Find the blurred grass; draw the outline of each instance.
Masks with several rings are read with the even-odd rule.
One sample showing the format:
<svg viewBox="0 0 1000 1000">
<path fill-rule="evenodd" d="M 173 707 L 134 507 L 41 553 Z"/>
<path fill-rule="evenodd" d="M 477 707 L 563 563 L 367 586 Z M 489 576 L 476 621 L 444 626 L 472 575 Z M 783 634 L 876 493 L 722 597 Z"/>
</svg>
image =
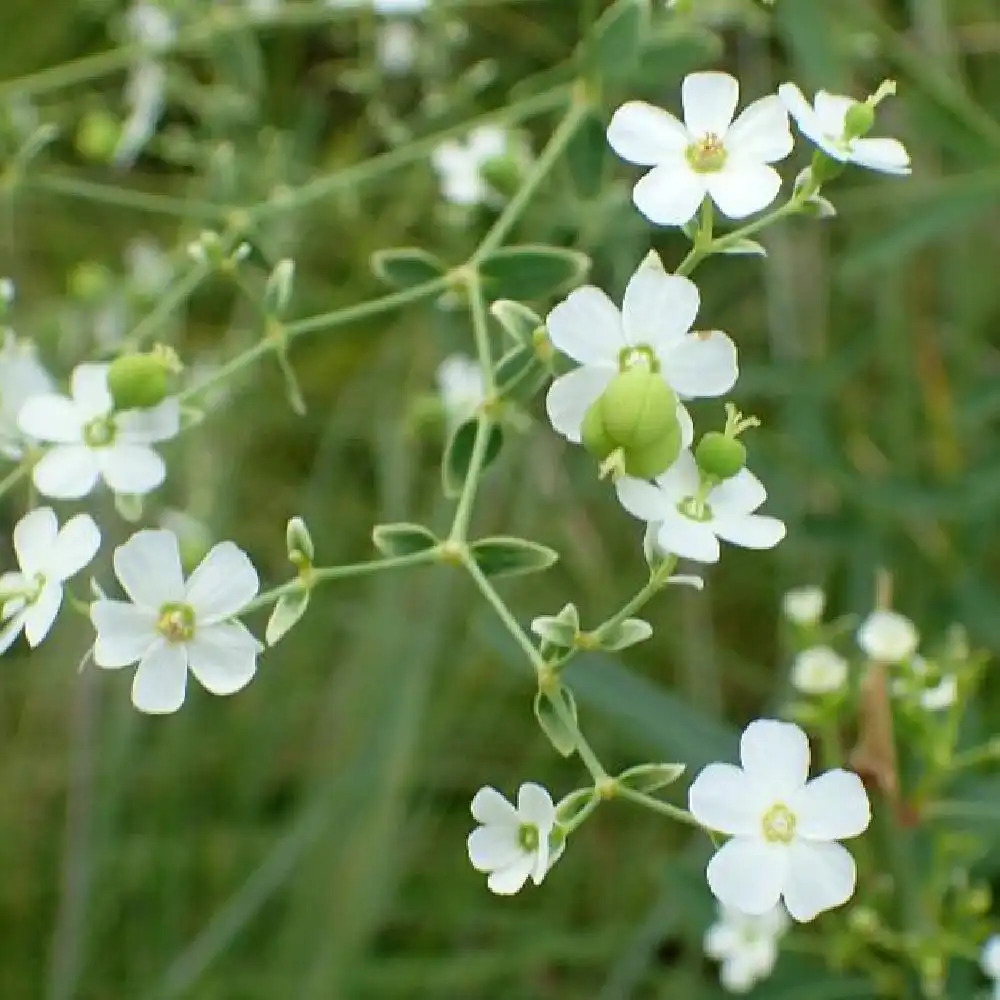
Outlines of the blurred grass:
<svg viewBox="0 0 1000 1000">
<path fill-rule="evenodd" d="M 699 935 L 712 911 L 699 875 L 705 849 L 651 817 L 609 806 L 588 823 L 543 889 L 494 900 L 464 858 L 469 796 L 482 784 L 542 780 L 561 793 L 583 779 L 576 764 L 555 759 L 533 721 L 522 665 L 462 579 L 442 571 L 336 587 L 320 595 L 306 621 L 263 661 L 259 679 L 241 696 L 221 703 L 192 688 L 183 713 L 163 720 L 136 717 L 123 676 L 75 672 L 85 632 L 64 623 L 39 655 L 7 658 L 0 707 L 0 997 L 63 1000 L 330 998 L 709 998 L 721 996 L 700 954 Z M 721 20 L 671 33 L 646 61 L 643 84 L 627 93 L 673 104 L 680 75 L 697 65 L 727 65 L 756 97 L 784 79 L 862 95 L 891 74 L 901 95 L 884 106 L 884 132 L 901 136 L 915 156 L 913 180 L 851 175 L 832 190 L 841 215 L 830 224 L 794 223 L 767 235 L 769 260 L 711 260 L 699 274 L 706 323 L 731 331 L 741 346 L 740 405 L 766 419 L 753 441 L 753 461 L 790 533 L 775 554 L 729 552 L 704 595 L 671 593 L 650 610 L 657 637 L 622 663 L 588 659 L 572 668 L 588 730 L 610 767 L 657 755 L 699 762 L 734 753 L 736 724 L 772 705 L 783 677 L 775 635 L 776 597 L 792 583 L 826 583 L 837 611 L 867 609 L 878 565 L 895 570 L 897 603 L 930 631 L 958 619 L 993 649 L 1000 648 L 997 276 L 1000 173 L 1000 15 L 993 0 L 777 1 L 772 19 L 749 3 L 706 3 Z M 172 474 L 162 500 L 191 511 L 248 548 L 269 581 L 284 575 L 283 522 L 295 512 L 308 518 L 324 563 L 366 558 L 373 522 L 405 518 L 443 527 L 449 514 L 437 496 L 437 443 L 414 436 L 406 415 L 445 351 L 470 344 L 464 315 L 420 308 L 305 341 L 293 354 L 310 409 L 302 420 L 288 410 L 279 374 L 266 365 L 238 385 L 230 404 L 172 449 Z M 36 168 L 127 189 L 244 203 L 498 106 L 572 53 L 580 4 L 541 0 L 469 11 L 470 38 L 453 65 L 442 57 L 443 17 L 429 16 L 428 103 L 413 83 L 387 82 L 368 99 L 346 91 L 346 73 L 371 64 L 371 23 L 265 34 L 259 54 L 249 36 L 187 62 L 189 94 L 170 117 L 168 135 L 187 128 L 205 150 L 234 151 L 231 192 L 224 171 L 204 183 L 150 155 L 129 175 L 86 164 L 64 137 Z M 510 446 L 486 481 L 474 530 L 523 534 L 560 549 L 563 561 L 547 575 L 504 587 L 524 619 L 576 599 L 587 621 L 599 620 L 642 581 L 638 526 L 623 517 L 585 459 L 538 424 Z M 486 210 L 459 226 L 441 220 L 431 171 L 421 162 L 269 222 L 255 241 L 268 257 L 296 257 L 303 315 L 379 294 L 366 262 L 378 247 L 416 244 L 461 261 L 490 220 Z M 0 244 L 0 270 L 19 282 L 18 332 L 39 337 L 63 371 L 91 348 L 67 332 L 55 304 L 75 263 L 93 258 L 117 269 L 127 239 L 144 232 L 179 247 L 201 226 L 39 191 L 12 202 Z M 607 159 L 608 188 L 597 200 L 576 197 L 562 167 L 518 228 L 516 239 L 574 244 L 594 257 L 594 280 L 618 294 L 652 237 L 628 203 L 629 170 Z M 105 47 L 110 4 L 5 0 L 0 16 L 0 81 Z M 227 356 L 247 342 L 250 317 L 220 283 L 196 294 L 177 336 L 181 350 Z M 118 103 L 121 75 L 40 100 L 71 138 L 82 107 Z M 810 993 L 794 960 L 759 997 L 816 1000 L 864 996 L 857 983 L 818 980 Z M 230 116 L 211 91 L 220 66 L 236 63 L 257 117 Z M 669 263 L 682 251 L 674 235 L 651 234 Z M 475 64 L 488 84 L 476 93 L 462 72 Z M 536 150 L 552 121 L 530 126 Z M 126 530 L 106 511 L 109 537 Z"/>
</svg>

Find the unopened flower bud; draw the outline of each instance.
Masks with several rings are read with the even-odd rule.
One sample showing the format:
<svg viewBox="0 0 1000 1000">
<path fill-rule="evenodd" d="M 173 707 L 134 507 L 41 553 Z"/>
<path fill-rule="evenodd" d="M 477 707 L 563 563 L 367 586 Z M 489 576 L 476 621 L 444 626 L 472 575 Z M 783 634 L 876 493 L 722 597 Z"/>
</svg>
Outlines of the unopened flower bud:
<svg viewBox="0 0 1000 1000">
<path fill-rule="evenodd" d="M 844 138 L 850 140 L 866 135 L 873 127 L 875 123 L 875 114 L 874 107 L 866 102 L 856 102 L 850 107 L 845 116 L 844 123 Z"/>
<path fill-rule="evenodd" d="M 481 168 L 483 177 L 491 188 L 500 194 L 509 197 L 517 191 L 523 175 L 522 164 L 518 158 L 509 154 L 491 158 L 486 161 Z"/>
<path fill-rule="evenodd" d="M 736 475 L 745 466 L 747 455 L 746 448 L 738 439 L 717 431 L 705 433 L 699 442 L 695 451 L 695 456 L 698 467 L 705 474 L 723 480 Z"/>
<path fill-rule="evenodd" d="M 70 274 L 68 282 L 68 291 L 72 297 L 82 302 L 89 303 L 97 302 L 106 295 L 110 288 L 112 277 L 108 269 L 99 263 L 91 261 L 84 261 L 75 267 Z"/>
<path fill-rule="evenodd" d="M 169 392 L 171 376 L 178 370 L 179 364 L 174 353 L 168 349 L 158 348 L 151 352 L 123 355 L 117 358 L 111 363 L 108 373 L 108 385 L 116 410 L 148 409 L 156 406 L 164 400 Z"/>
<path fill-rule="evenodd" d="M 121 137 L 121 126 L 114 116 L 104 109 L 94 109 L 86 113 L 80 121 L 75 137 L 76 148 L 82 157 L 90 161 L 100 163 L 110 163 Z"/>
<path fill-rule="evenodd" d="M 301 517 L 295 516 L 288 521 L 286 532 L 286 542 L 289 559 L 293 564 L 311 563 L 315 557 L 314 543 L 306 523 Z"/>
</svg>

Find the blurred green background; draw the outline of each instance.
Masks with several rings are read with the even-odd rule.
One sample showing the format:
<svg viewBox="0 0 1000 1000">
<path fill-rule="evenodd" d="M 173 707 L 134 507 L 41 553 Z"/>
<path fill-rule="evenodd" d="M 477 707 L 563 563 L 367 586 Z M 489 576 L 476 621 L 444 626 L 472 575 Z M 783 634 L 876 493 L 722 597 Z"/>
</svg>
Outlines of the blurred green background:
<svg viewBox="0 0 1000 1000">
<path fill-rule="evenodd" d="M 84 624 L 65 621 L 37 655 L 20 646 L 4 661 L 0 694 L 0 998 L 66 1000 L 479 998 L 483 999 L 720 997 L 699 942 L 713 909 L 700 875 L 708 847 L 651 816 L 612 805 L 587 823 L 542 888 L 497 900 L 464 856 L 471 794 L 489 782 L 510 794 L 531 778 L 562 794 L 584 782 L 582 768 L 553 754 L 531 715 L 531 688 L 518 655 L 460 574 L 439 570 L 334 585 L 317 594 L 309 617 L 269 654 L 248 691 L 221 702 L 192 686 L 182 713 L 163 719 L 140 717 L 129 704 L 127 675 L 75 669 L 89 636 Z M 732 759 L 739 725 L 776 704 L 787 660 L 778 641 L 777 599 L 792 584 L 823 583 L 836 611 L 867 611 L 878 566 L 894 571 L 896 604 L 931 634 L 958 620 L 987 648 L 999 647 L 1000 361 L 1000 13 L 994 0 L 779 0 L 774 6 L 694 0 L 694 14 L 669 18 L 660 5 L 639 74 L 603 93 L 605 119 L 622 99 L 641 96 L 676 109 L 680 77 L 698 67 L 728 67 L 752 99 L 786 80 L 862 96 L 891 75 L 901 95 L 879 109 L 879 132 L 902 137 L 915 161 L 912 180 L 851 172 L 829 189 L 838 219 L 784 224 L 765 236 L 769 258 L 715 258 L 698 271 L 705 324 L 728 330 L 742 351 L 736 401 L 766 423 L 751 439 L 751 459 L 790 535 L 773 554 L 728 550 L 703 594 L 669 591 L 649 609 L 657 636 L 619 661 L 593 656 L 571 668 L 587 732 L 611 769 L 647 759 Z M 61 376 L 95 350 L 108 295 L 87 291 L 87 274 L 115 284 L 130 240 L 155 239 L 183 269 L 185 244 L 203 227 L 177 201 L 129 200 L 122 190 L 242 207 L 485 113 L 567 78 L 580 27 L 605 5 L 584 0 L 438 6 L 417 23 L 423 55 L 412 74 L 387 79 L 373 59 L 377 24 L 369 11 L 317 24 L 215 35 L 171 63 L 170 105 L 160 135 L 130 172 L 98 163 L 85 129 L 121 111 L 122 71 L 36 93 L 35 108 L 62 131 L 5 199 L 0 268 L 19 284 L 14 323 Z M 413 419 L 442 356 L 472 347 L 466 314 L 425 306 L 301 340 L 292 353 L 309 412 L 291 412 L 279 370 L 269 360 L 233 382 L 200 427 L 169 447 L 171 475 L 146 516 L 177 507 L 248 549 L 268 584 L 285 579 L 284 522 L 295 513 L 308 519 L 323 565 L 369 558 L 373 523 L 410 519 L 446 529 L 450 510 L 438 493 L 439 433 Z M 640 526 L 623 514 L 585 456 L 555 437 L 536 404 L 533 424 L 510 442 L 486 478 L 472 530 L 528 536 L 561 551 L 557 567 L 502 590 L 522 621 L 576 600 L 585 621 L 599 622 L 644 582 Z M 422 245 L 455 264 L 467 257 L 496 212 L 446 212 L 426 158 L 267 221 L 253 236 L 257 261 L 297 260 L 296 316 L 322 312 L 383 293 L 368 264 L 375 249 Z M 580 192 L 563 163 L 543 188 L 511 239 L 579 247 L 593 258 L 592 279 L 616 296 L 651 244 L 671 267 L 685 251 L 681 237 L 647 227 L 628 202 L 634 171 L 606 156 L 599 192 Z M 0 103 L 24 111 L 9 80 L 104 51 L 122 38 L 122 7 L 97 0 L 4 0 L 0 12 Z M 239 290 L 221 278 L 204 285 L 161 331 L 192 365 L 228 358 L 260 335 Z M 756 996 L 792 1000 L 867 996 L 863 981 L 818 979 L 805 959 L 790 955 Z M 536 153 L 556 119 L 544 113 L 524 125 Z M 105 539 L 119 542 L 130 530 L 103 500 Z M 135 324 L 154 304 L 133 294 L 119 322 Z M 16 493 L 3 502 L 8 531 L 26 503 Z M 801 144 L 786 176 L 808 161 Z M 210 2 L 183 11 L 197 23 Z M 718 425 L 719 409 L 695 413 Z"/>
</svg>

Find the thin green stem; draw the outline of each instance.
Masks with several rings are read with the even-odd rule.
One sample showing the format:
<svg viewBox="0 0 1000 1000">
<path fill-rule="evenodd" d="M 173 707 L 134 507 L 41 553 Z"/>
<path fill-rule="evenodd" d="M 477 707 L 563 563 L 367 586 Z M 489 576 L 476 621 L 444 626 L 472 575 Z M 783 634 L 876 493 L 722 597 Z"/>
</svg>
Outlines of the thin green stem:
<svg viewBox="0 0 1000 1000">
<path fill-rule="evenodd" d="M 476 271 L 471 267 L 465 271 L 466 277 L 465 283 L 469 299 L 475 345 L 484 385 L 484 395 L 489 397 L 495 389 L 495 384 L 486 307 L 481 281 Z"/>
<path fill-rule="evenodd" d="M 466 539 L 476 494 L 484 463 L 487 449 L 492 430 L 492 422 L 485 413 L 480 412 L 477 418 L 476 433 L 468 469 L 462 487 L 449 535 L 449 542 L 464 543 Z"/>
<path fill-rule="evenodd" d="M 182 405 L 190 403 L 224 383 L 263 356 L 276 349 L 276 343 L 269 339 L 261 339 L 245 351 L 229 360 L 197 384 L 187 387 L 177 395 L 178 402 Z"/>
<path fill-rule="evenodd" d="M 614 796 L 623 798 L 652 811 L 668 817 L 684 824 L 702 830 L 706 830 L 690 812 L 682 808 L 652 797 L 621 784 L 617 784 Z"/>
<path fill-rule="evenodd" d="M 573 735 L 577 753 L 592 779 L 597 789 L 605 785 L 610 781 L 610 777 L 582 732 L 577 721 L 561 697 L 551 699 L 551 703 L 562 723 Z"/>
<path fill-rule="evenodd" d="M 22 481 L 29 474 L 30 466 L 25 462 L 22 463 L 10 471 L 0 482 L 0 497 L 2 497 Z"/>
<path fill-rule="evenodd" d="M 622 624 L 625 620 L 638 612 L 660 591 L 675 569 L 679 558 L 674 555 L 670 555 L 653 571 L 648 582 L 618 611 L 603 623 L 596 630 L 598 634 L 611 630 Z"/>
</svg>

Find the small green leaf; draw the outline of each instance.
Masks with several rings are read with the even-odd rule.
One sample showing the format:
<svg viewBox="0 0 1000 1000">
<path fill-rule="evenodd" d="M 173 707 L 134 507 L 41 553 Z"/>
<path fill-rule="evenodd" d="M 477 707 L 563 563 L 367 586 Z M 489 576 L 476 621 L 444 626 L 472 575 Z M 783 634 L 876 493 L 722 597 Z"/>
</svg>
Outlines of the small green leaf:
<svg viewBox="0 0 1000 1000">
<path fill-rule="evenodd" d="M 544 321 L 532 309 L 518 302 L 507 299 L 501 299 L 492 303 L 490 311 L 494 317 L 508 335 L 519 344 L 525 346 L 533 346 L 535 332 L 540 328 L 544 328 Z"/>
<path fill-rule="evenodd" d="M 560 713 L 559 705 L 564 713 L 570 715 L 575 722 L 577 718 L 577 712 L 575 700 L 570 690 L 560 685 L 551 695 L 538 690 L 534 700 L 534 712 L 541 728 L 557 751 L 564 757 L 570 757 L 576 750 L 576 734 L 573 728 L 566 723 Z"/>
<path fill-rule="evenodd" d="M 591 37 L 585 47 L 585 62 L 589 70 L 603 80 L 623 82 L 629 81 L 635 73 L 642 40 L 648 30 L 649 10 L 649 0 L 618 0 L 595 23 Z"/>
<path fill-rule="evenodd" d="M 277 602 L 267 624 L 265 632 L 265 639 L 268 646 L 274 646 L 302 618 L 309 604 L 309 592 L 306 588 L 281 596 Z"/>
<path fill-rule="evenodd" d="M 687 765 L 668 763 L 649 763 L 635 766 L 627 769 L 617 776 L 616 781 L 628 788 L 643 793 L 650 793 L 676 782 L 684 773 Z"/>
<path fill-rule="evenodd" d="M 420 248 L 393 248 L 376 251 L 371 258 L 371 267 L 376 276 L 390 286 L 402 289 L 410 288 L 443 277 L 448 271 L 447 266 L 435 256 Z"/>
<path fill-rule="evenodd" d="M 607 144 L 605 123 L 596 113 L 590 112 L 584 119 L 569 143 L 566 155 L 571 177 L 578 194 L 585 199 L 595 198 L 602 191 Z"/>
<path fill-rule="evenodd" d="M 632 618 L 624 621 L 615 627 L 606 631 L 600 630 L 600 647 L 610 651 L 619 651 L 649 639 L 653 633 L 652 627 L 644 620 Z"/>
<path fill-rule="evenodd" d="M 523 347 L 513 347 L 498 363 L 494 372 L 494 380 L 497 387 L 496 393 L 498 398 L 524 403 L 532 399 L 550 377 L 550 371 L 537 355 L 533 348 Z"/>
<path fill-rule="evenodd" d="M 503 248 L 493 252 L 480 264 L 480 275 L 489 298 L 539 299 L 553 295 L 579 283 L 589 270 L 590 260 L 585 254 L 575 250 L 548 246 L 519 246 Z"/>
<path fill-rule="evenodd" d="M 557 616 L 541 616 L 534 619 L 531 624 L 531 631 L 547 642 L 562 648 L 571 648 L 579 632 L 579 614 L 574 604 L 567 603 Z"/>
<path fill-rule="evenodd" d="M 578 789 L 565 796 L 556 806 L 556 820 L 558 824 L 570 825 L 583 811 L 589 807 L 595 796 L 595 790 L 591 787 Z"/>
<path fill-rule="evenodd" d="M 740 239 L 719 252 L 728 255 L 750 255 L 763 257 L 767 257 L 767 252 L 764 246 L 754 240 L 746 239 Z"/>
<path fill-rule="evenodd" d="M 471 461 L 475 442 L 477 421 L 470 420 L 458 427 L 447 444 L 442 464 L 442 481 L 445 494 L 451 498 L 459 495 Z M 503 431 L 497 424 L 490 427 L 483 465 L 484 470 L 496 459 L 502 447 L 503 441 Z"/>
<path fill-rule="evenodd" d="M 513 537 L 493 537 L 479 540 L 471 545 L 470 552 L 480 569 L 488 576 L 506 576 L 526 574 L 542 571 L 553 565 L 559 558 L 558 553 L 543 545 L 524 539 Z"/>
<path fill-rule="evenodd" d="M 439 544 L 438 540 L 430 530 L 420 524 L 400 522 L 388 524 L 378 525 L 373 529 L 372 536 L 375 546 L 382 555 L 392 557 L 411 555 L 434 548 Z"/>
</svg>

